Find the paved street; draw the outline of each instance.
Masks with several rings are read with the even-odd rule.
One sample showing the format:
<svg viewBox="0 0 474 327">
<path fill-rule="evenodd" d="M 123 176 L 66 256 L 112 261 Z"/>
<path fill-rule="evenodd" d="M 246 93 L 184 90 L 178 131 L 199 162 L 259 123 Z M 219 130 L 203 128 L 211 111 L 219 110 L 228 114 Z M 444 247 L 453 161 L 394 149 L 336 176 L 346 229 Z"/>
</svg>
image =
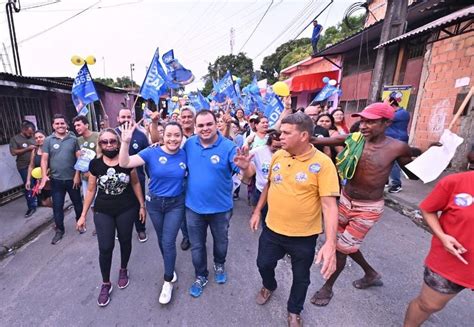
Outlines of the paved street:
<svg viewBox="0 0 474 327">
<path fill-rule="evenodd" d="M 213 282 L 212 277 L 201 298 L 195 299 L 189 296 L 187 290 L 194 279 L 190 253 L 178 250 L 177 270 L 179 279 L 175 287 L 174 298 L 168 306 L 162 306 L 157 302 L 163 275 L 160 255 L 152 226 L 148 223 L 149 241 L 141 245 L 135 238 L 129 267 L 132 280 L 128 288 L 121 290 L 116 287 L 112 294 L 112 302 L 105 308 L 99 308 L 96 303 L 101 280 L 98 264 L 98 253 L 96 239 L 92 235 L 92 219 L 88 220 L 88 232 L 82 236 L 73 231 L 73 219 L 70 212 L 67 217 L 65 239 L 55 247 L 49 244 L 54 232 L 48 228 L 33 241 L 18 251 L 16 255 L 7 258 L 0 262 L 1 291 L 0 296 L 0 326 L 153 326 L 286 326 L 286 303 L 291 281 L 291 268 L 288 262 L 281 261 L 277 269 L 279 287 L 268 304 L 262 307 L 255 305 L 254 296 L 260 285 L 260 279 L 255 263 L 257 248 L 258 234 L 249 232 L 247 221 L 250 211 L 243 200 L 238 200 L 231 225 L 230 242 L 227 267 L 229 278 L 227 285 L 218 285 Z M 363 249 L 368 259 L 383 274 L 385 286 L 365 291 L 354 289 L 351 285 L 351 280 L 361 277 L 361 271 L 354 263 L 344 271 L 335 288 L 335 297 L 327 308 L 317 308 L 309 303 L 309 298 L 323 282 L 315 265 L 312 272 L 312 280 L 303 317 L 307 326 L 400 326 L 407 302 L 417 294 L 422 281 L 422 262 L 429 246 L 430 235 L 407 219 L 388 208 L 382 220 L 369 235 Z M 465 290 L 440 313 L 433 316 L 425 326 L 472 326 L 474 308 L 473 293 Z M 119 254 L 117 242 L 112 273 L 115 282 L 117 277 Z"/>
</svg>

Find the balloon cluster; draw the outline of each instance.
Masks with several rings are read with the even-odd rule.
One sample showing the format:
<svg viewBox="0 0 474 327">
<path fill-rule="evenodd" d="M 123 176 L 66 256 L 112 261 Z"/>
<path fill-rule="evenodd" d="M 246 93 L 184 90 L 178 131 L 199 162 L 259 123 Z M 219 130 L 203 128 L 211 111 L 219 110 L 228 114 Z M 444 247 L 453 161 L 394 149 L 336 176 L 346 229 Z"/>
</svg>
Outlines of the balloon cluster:
<svg viewBox="0 0 474 327">
<path fill-rule="evenodd" d="M 337 83 L 337 81 L 333 79 L 328 78 L 330 77 L 324 76 L 326 77 L 323 77 L 322 81 L 324 82 L 322 83 L 328 84 L 332 86 L 335 86 Z"/>
<path fill-rule="evenodd" d="M 75 65 L 81 66 L 85 64 L 86 62 L 88 65 L 92 65 L 96 63 L 96 59 L 94 56 L 90 55 L 88 56 L 84 59 L 81 57 L 77 55 L 75 55 L 71 57 L 71 62 Z"/>
</svg>

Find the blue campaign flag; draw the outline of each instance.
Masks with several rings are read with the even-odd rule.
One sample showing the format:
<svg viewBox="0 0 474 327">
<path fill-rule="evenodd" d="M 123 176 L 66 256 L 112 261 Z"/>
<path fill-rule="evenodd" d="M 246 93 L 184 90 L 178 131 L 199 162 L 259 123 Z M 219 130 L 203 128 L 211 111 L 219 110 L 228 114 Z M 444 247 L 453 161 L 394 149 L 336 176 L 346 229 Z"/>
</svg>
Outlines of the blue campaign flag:
<svg viewBox="0 0 474 327">
<path fill-rule="evenodd" d="M 337 88 L 334 86 L 327 84 L 323 87 L 323 88 L 316 96 L 313 100 L 314 101 L 324 101 L 336 92 L 337 92 Z"/>
<path fill-rule="evenodd" d="M 268 118 L 269 124 L 270 127 L 274 126 L 280 117 L 281 113 L 283 112 L 284 106 L 284 105 L 280 99 L 276 94 L 273 94 L 269 100 L 269 101 L 266 106 L 264 113 L 267 118 Z"/>
<path fill-rule="evenodd" d="M 198 91 L 196 92 L 198 93 L 189 95 L 189 100 L 190 98 L 191 103 L 198 113 L 201 110 L 206 109 L 210 109 L 210 105 L 206 98 L 204 97 L 200 91 Z"/>
<path fill-rule="evenodd" d="M 191 71 L 183 67 L 179 62 L 174 56 L 174 51 L 172 50 L 167 51 L 162 57 L 163 62 L 166 66 L 167 70 L 167 76 L 169 80 L 174 84 L 169 87 L 175 88 L 179 88 L 185 85 L 192 83 L 194 80 L 194 76 Z"/>
<path fill-rule="evenodd" d="M 99 100 L 92 78 L 88 69 L 87 64 L 84 64 L 79 71 L 77 76 L 74 81 L 71 92 L 72 96 L 72 100 L 79 115 L 87 115 L 88 111 L 86 105 L 92 102 Z"/>
<path fill-rule="evenodd" d="M 212 78 L 213 85 L 213 89 L 209 95 L 208 98 L 217 102 L 220 103 L 224 102 L 225 100 L 226 95 L 223 93 L 219 93 L 218 91 L 220 86 L 219 86 L 221 81 L 217 82 L 213 79 Z"/>
<path fill-rule="evenodd" d="M 159 60 L 159 53 L 157 48 L 146 75 L 141 87 L 140 92 L 141 97 L 145 99 L 152 99 L 156 105 L 158 105 L 160 96 L 166 93 L 168 89 L 168 86 L 166 74 Z"/>
<path fill-rule="evenodd" d="M 234 84 L 231 73 L 228 70 L 227 72 L 223 78 L 217 83 L 217 90 L 216 88 L 217 93 L 222 94 L 223 94 L 231 99 L 235 98 L 237 95 L 237 93 L 235 89 Z"/>
</svg>

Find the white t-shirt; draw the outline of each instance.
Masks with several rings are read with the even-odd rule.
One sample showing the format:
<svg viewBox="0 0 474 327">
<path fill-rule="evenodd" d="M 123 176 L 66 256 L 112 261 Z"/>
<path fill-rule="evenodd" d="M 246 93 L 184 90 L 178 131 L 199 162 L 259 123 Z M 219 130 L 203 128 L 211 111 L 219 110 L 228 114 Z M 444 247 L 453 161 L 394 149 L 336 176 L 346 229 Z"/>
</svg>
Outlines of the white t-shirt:
<svg viewBox="0 0 474 327">
<path fill-rule="evenodd" d="M 271 160 L 273 155 L 269 147 L 265 145 L 266 146 L 261 146 L 250 151 L 250 154 L 253 154 L 252 162 L 255 166 L 256 170 L 256 187 L 261 193 L 267 183 L 270 167 Z"/>
</svg>

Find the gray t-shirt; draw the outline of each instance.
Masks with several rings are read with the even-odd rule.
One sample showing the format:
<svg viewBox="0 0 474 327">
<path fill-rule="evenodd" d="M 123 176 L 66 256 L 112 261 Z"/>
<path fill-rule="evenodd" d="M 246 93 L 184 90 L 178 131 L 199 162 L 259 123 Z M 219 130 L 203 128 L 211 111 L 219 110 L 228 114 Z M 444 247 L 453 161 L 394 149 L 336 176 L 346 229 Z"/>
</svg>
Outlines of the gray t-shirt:
<svg viewBox="0 0 474 327">
<path fill-rule="evenodd" d="M 66 135 L 63 139 L 56 137 L 54 133 L 45 139 L 44 144 L 42 147 L 43 152 L 49 154 L 49 159 L 48 166 L 50 169 L 51 178 L 59 180 L 73 180 L 75 172 L 74 166 L 76 162 L 76 152 L 79 151 L 79 147 L 76 136 Z"/>
<path fill-rule="evenodd" d="M 10 151 L 18 149 L 22 149 L 26 148 L 31 145 L 35 145 L 35 141 L 33 137 L 29 138 L 24 137 L 22 134 L 18 134 L 11 138 L 9 146 L 10 147 Z M 17 169 L 23 169 L 28 167 L 29 165 L 30 160 L 31 156 L 31 151 L 28 151 L 23 154 L 16 156 L 16 161 Z"/>
</svg>

